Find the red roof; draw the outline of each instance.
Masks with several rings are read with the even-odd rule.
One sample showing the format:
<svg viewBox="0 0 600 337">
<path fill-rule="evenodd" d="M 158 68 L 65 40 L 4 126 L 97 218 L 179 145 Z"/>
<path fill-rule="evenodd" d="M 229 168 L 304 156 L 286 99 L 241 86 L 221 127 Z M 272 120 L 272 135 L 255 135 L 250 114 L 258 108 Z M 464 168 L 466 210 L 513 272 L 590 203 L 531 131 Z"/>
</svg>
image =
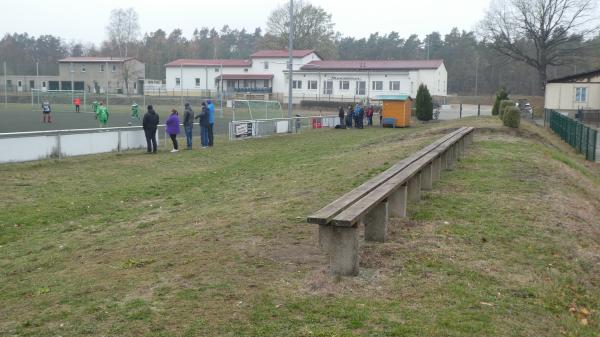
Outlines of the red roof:
<svg viewBox="0 0 600 337">
<path fill-rule="evenodd" d="M 289 51 L 284 49 L 282 50 L 262 50 L 250 55 L 250 58 L 285 58 L 289 57 Z M 316 52 L 313 50 L 293 50 L 292 54 L 294 58 L 301 58 L 309 55 Z"/>
<path fill-rule="evenodd" d="M 327 61 L 312 61 L 301 67 L 300 70 L 402 70 L 425 69 L 437 69 L 443 64 L 443 60 L 343 60 L 337 61 L 329 60 Z"/>
<path fill-rule="evenodd" d="M 69 57 L 58 60 L 59 63 L 115 63 L 121 63 L 125 61 L 131 60 L 136 58 L 131 57 L 127 58 L 113 57 Z"/>
<path fill-rule="evenodd" d="M 165 65 L 166 67 L 195 66 L 213 66 L 234 67 L 251 67 L 251 60 L 231 59 L 179 59 L 168 63 Z"/>
<path fill-rule="evenodd" d="M 223 74 L 222 76 L 225 81 L 226 80 L 236 80 L 240 79 L 253 80 L 264 80 L 271 79 L 275 76 L 271 74 Z M 217 78 L 220 78 L 221 76 L 217 76 Z"/>
</svg>

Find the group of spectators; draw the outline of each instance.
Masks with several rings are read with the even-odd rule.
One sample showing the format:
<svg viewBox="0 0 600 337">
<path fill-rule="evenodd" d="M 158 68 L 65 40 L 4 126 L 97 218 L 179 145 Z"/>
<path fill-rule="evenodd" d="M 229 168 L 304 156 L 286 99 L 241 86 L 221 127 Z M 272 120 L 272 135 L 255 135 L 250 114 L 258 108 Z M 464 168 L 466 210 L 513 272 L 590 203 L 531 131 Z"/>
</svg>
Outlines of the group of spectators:
<svg viewBox="0 0 600 337">
<path fill-rule="evenodd" d="M 344 106 L 339 106 L 338 109 L 340 121 L 340 126 L 347 128 L 352 128 L 354 123 L 354 128 L 362 129 L 364 126 L 365 117 L 369 126 L 373 125 L 373 119 L 374 109 L 373 104 L 365 107 L 359 102 L 355 106 L 349 105 L 345 111 Z"/>
<path fill-rule="evenodd" d="M 212 147 L 214 140 L 215 107 L 211 99 L 201 103 L 201 111 L 196 116 L 189 102 L 185 104 L 183 120 L 184 131 L 186 136 L 187 149 L 192 150 L 193 124 L 195 119 L 199 119 L 200 131 L 201 148 L 205 148 Z M 152 105 L 148 105 L 146 114 L 143 116 L 142 124 L 147 143 L 147 153 L 157 153 L 157 148 L 156 133 L 159 122 L 159 117 Z M 177 140 L 177 136 L 180 132 L 180 122 L 179 113 L 176 109 L 172 109 L 171 113 L 166 121 L 166 132 L 171 138 L 173 145 L 171 152 L 179 152 L 179 145 Z"/>
</svg>

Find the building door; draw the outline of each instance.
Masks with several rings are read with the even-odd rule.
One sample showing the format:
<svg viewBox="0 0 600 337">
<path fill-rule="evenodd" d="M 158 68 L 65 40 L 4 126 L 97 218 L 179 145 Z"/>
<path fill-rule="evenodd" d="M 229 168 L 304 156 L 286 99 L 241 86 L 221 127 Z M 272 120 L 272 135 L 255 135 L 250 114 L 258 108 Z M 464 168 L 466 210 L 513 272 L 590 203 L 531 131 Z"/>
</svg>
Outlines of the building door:
<svg viewBox="0 0 600 337">
<path fill-rule="evenodd" d="M 144 80 L 138 80 L 137 89 L 137 93 L 140 95 L 144 95 Z"/>
<path fill-rule="evenodd" d="M 334 94 L 333 93 L 333 81 L 324 81 L 324 89 L 323 94 L 328 95 Z"/>
<path fill-rule="evenodd" d="M 366 93 L 366 81 L 357 81 L 356 84 L 356 94 L 359 95 L 365 95 Z"/>
</svg>

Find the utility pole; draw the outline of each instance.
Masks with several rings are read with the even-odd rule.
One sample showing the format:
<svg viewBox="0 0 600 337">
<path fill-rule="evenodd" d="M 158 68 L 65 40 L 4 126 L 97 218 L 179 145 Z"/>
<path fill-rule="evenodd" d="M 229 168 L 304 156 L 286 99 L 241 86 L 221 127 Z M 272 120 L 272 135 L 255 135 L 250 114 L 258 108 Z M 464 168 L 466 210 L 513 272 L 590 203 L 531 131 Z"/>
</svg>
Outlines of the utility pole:
<svg viewBox="0 0 600 337">
<path fill-rule="evenodd" d="M 105 77 L 106 85 L 105 89 L 106 101 L 106 106 L 108 107 L 108 73 L 108 62 L 106 62 L 105 65 Z"/>
<path fill-rule="evenodd" d="M 289 77 L 288 86 L 288 118 L 292 119 L 292 92 L 293 70 L 293 32 L 294 28 L 293 7 L 293 0 L 290 0 L 289 15 L 290 19 L 289 28 L 289 36 L 288 47 L 289 51 L 288 72 Z"/>
<path fill-rule="evenodd" d="M 6 65 L 6 61 L 3 62 L 4 78 L 4 106 L 6 110 L 7 108 L 7 74 Z"/>
<path fill-rule="evenodd" d="M 220 69 L 220 82 L 219 80 L 220 88 L 219 92 L 220 102 L 220 118 L 223 118 L 223 90 L 224 86 L 223 71 L 223 62 L 221 62 Z"/>
<path fill-rule="evenodd" d="M 180 93 L 181 107 L 185 106 L 184 105 L 183 100 L 183 65 L 181 62 L 180 67 Z"/>
</svg>

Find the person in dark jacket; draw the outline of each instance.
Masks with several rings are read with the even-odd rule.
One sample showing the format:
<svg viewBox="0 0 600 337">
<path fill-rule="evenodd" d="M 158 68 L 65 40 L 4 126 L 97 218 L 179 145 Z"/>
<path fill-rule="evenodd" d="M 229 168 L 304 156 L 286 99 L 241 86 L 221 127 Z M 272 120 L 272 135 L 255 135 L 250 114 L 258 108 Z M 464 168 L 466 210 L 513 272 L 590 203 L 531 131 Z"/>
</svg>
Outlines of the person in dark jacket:
<svg viewBox="0 0 600 337">
<path fill-rule="evenodd" d="M 349 105 L 348 108 L 348 112 L 346 118 L 346 127 L 348 128 L 352 128 L 353 116 L 353 110 L 351 105 Z"/>
<path fill-rule="evenodd" d="M 202 102 L 201 111 L 199 115 L 194 118 L 200 120 L 200 127 L 201 147 L 206 149 L 209 145 L 209 137 L 208 133 L 209 121 L 209 110 L 205 102 Z"/>
<path fill-rule="evenodd" d="M 173 145 L 173 149 L 174 150 L 170 151 L 174 153 L 179 151 L 178 147 L 178 143 L 176 138 L 177 136 L 180 132 L 180 122 L 179 118 L 178 113 L 179 112 L 174 109 L 172 109 L 171 115 L 170 115 L 165 124 L 166 124 L 166 131 L 169 135 L 172 141 Z"/>
<path fill-rule="evenodd" d="M 344 121 L 345 116 L 345 112 L 343 107 L 341 106 L 339 106 L 338 110 L 339 114 L 340 126 L 342 126 L 342 128 L 345 124 L 345 119 Z"/>
<path fill-rule="evenodd" d="M 192 149 L 192 136 L 194 117 L 194 113 L 189 103 L 185 103 L 184 117 L 184 121 L 183 121 L 187 144 L 187 149 L 190 150 Z"/>
<path fill-rule="evenodd" d="M 373 105 L 370 105 L 367 109 L 366 114 L 369 127 L 373 125 L 373 119 L 374 109 Z"/>
<path fill-rule="evenodd" d="M 147 109 L 147 113 L 144 115 L 142 123 L 147 143 L 147 153 L 157 153 L 157 147 L 156 134 L 157 128 L 159 121 L 159 116 L 154 110 L 152 105 L 148 105 Z"/>
</svg>

